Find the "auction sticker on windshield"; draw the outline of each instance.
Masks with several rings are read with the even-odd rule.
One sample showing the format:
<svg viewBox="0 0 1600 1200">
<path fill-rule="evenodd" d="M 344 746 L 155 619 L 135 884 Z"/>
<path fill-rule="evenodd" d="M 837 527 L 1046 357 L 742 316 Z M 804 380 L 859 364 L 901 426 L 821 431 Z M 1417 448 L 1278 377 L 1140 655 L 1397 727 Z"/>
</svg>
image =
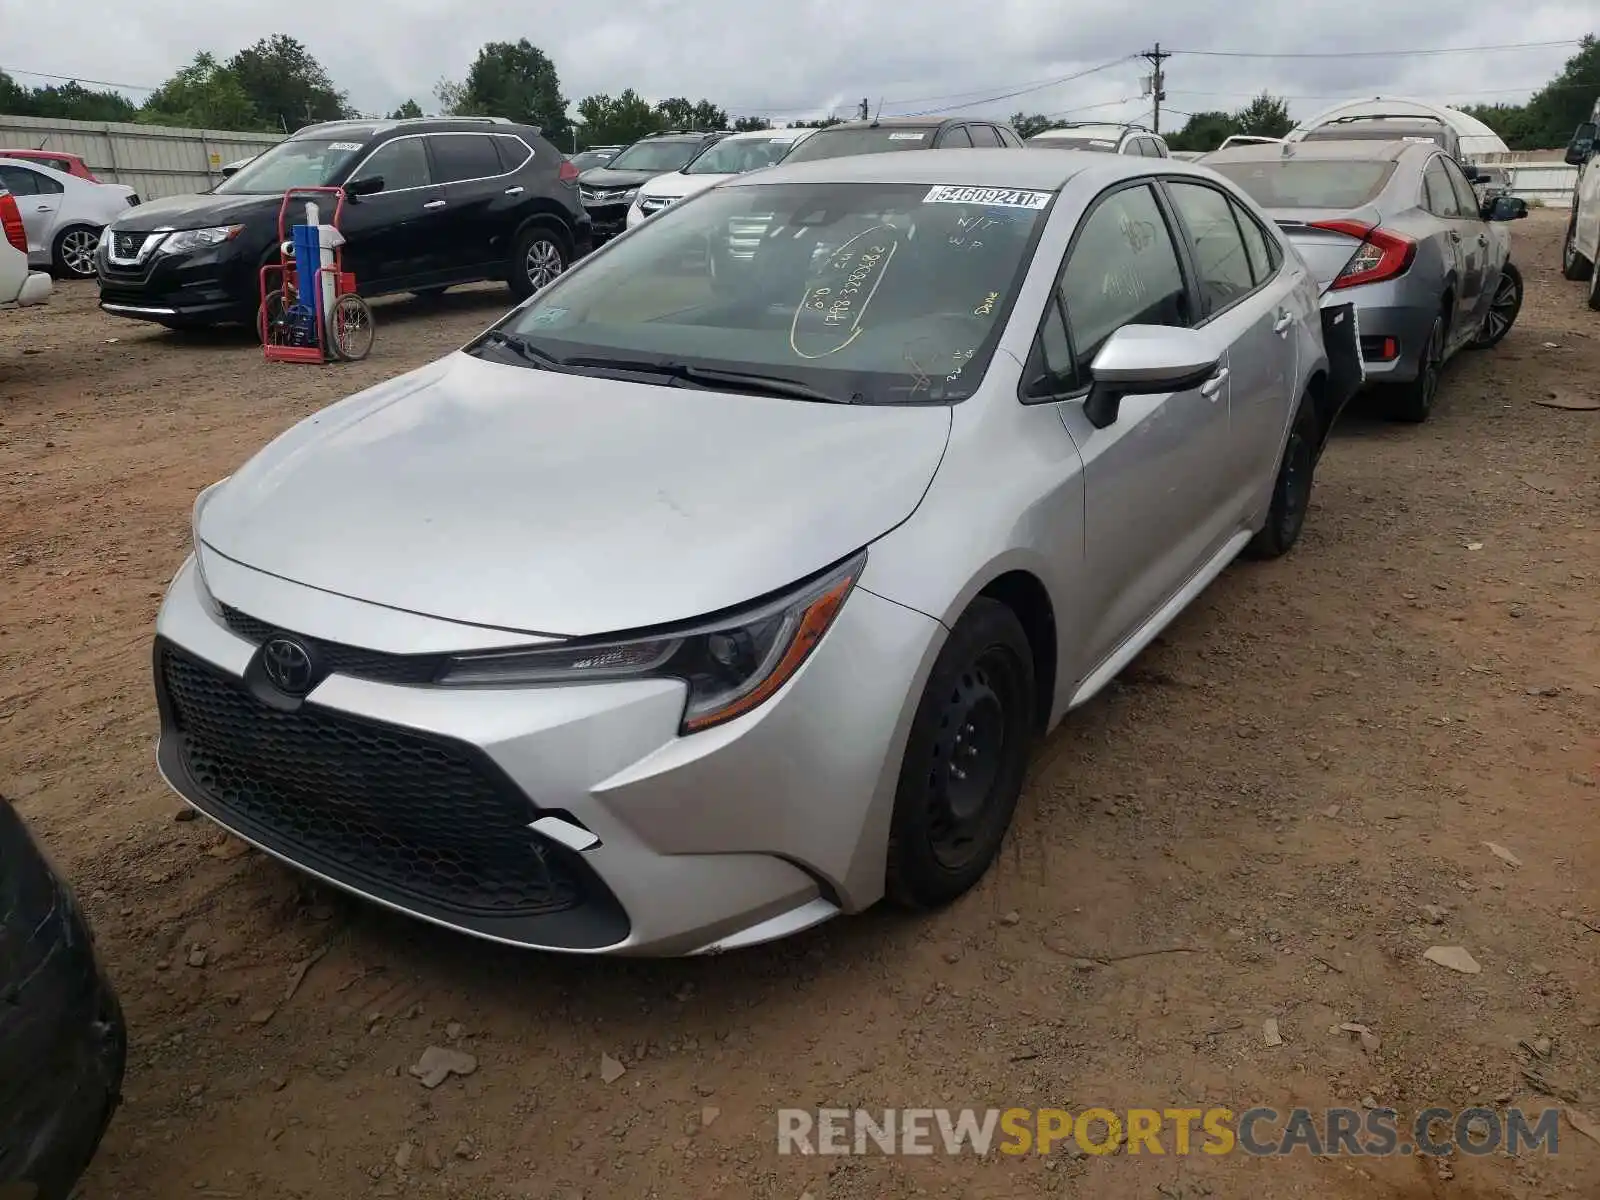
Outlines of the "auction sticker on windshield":
<svg viewBox="0 0 1600 1200">
<path fill-rule="evenodd" d="M 333 151 L 359 151 L 362 147 L 363 143 L 343 142 L 334 142 L 329 144 L 329 149 Z"/>
<path fill-rule="evenodd" d="M 1003 189 L 952 185 L 935 185 L 924 197 L 923 203 L 945 203 L 979 205 L 993 207 L 1041 210 L 1047 207 L 1053 193 L 1042 191 Z"/>
<path fill-rule="evenodd" d="M 889 140 L 908 140 L 921 141 L 926 135 L 922 132 L 897 132 L 889 134 Z"/>
</svg>

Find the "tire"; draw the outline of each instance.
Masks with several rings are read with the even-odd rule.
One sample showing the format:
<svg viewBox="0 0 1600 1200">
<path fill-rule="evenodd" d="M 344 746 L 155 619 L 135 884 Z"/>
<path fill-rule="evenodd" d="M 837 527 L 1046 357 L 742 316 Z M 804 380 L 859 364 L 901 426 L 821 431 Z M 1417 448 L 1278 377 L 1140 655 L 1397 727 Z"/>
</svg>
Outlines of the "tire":
<svg viewBox="0 0 1600 1200">
<path fill-rule="evenodd" d="M 1564 237 L 1562 271 L 1564 278 L 1571 281 L 1582 281 L 1591 278 L 1594 274 L 1594 264 L 1577 251 L 1576 239 L 1577 210 L 1574 208 Z"/>
<path fill-rule="evenodd" d="M 56 238 L 52 248 L 52 266 L 58 277 L 72 279 L 87 279 L 96 277 L 95 252 L 101 232 L 94 226 L 76 225 L 63 230 Z"/>
<path fill-rule="evenodd" d="M 1033 654 L 1024 630 L 1014 611 L 997 601 L 980 597 L 962 614 L 940 652 L 917 708 L 902 761 L 890 833 L 886 870 L 886 894 L 893 904 L 916 911 L 947 905 L 975 885 L 995 859 L 1012 820 L 1038 727 Z"/>
<path fill-rule="evenodd" d="M 344 361 L 358 361 L 365 358 L 372 348 L 375 332 L 371 309 L 360 296 L 351 293 L 337 297 L 331 318 L 330 355 Z"/>
<path fill-rule="evenodd" d="M 415 290 L 411 294 L 418 302 L 431 304 L 438 302 L 448 289 L 443 286 Z"/>
<path fill-rule="evenodd" d="M 1476 349 L 1487 349 L 1499 344 L 1510 331 L 1518 316 L 1524 297 L 1523 281 L 1519 269 L 1508 261 L 1504 266 L 1482 326 L 1469 347 Z"/>
<path fill-rule="evenodd" d="M 255 330 L 258 341 L 264 346 L 268 343 L 268 325 L 281 318 L 284 308 L 284 294 L 281 288 L 272 290 L 267 293 L 258 309 Z"/>
<path fill-rule="evenodd" d="M 1297 542 L 1304 526 L 1311 496 L 1320 437 L 1314 400 L 1308 391 L 1301 399 L 1293 420 L 1275 481 L 1266 522 L 1245 547 L 1244 557 L 1257 560 L 1275 559 L 1287 553 Z"/>
<path fill-rule="evenodd" d="M 1600 270 L 1593 270 L 1590 275 L 1587 301 L 1589 309 L 1600 312 Z"/>
<path fill-rule="evenodd" d="M 1444 362 L 1445 312 L 1442 308 L 1435 318 L 1428 338 L 1420 354 L 1417 377 L 1408 383 L 1393 385 L 1388 391 L 1384 405 L 1384 413 L 1391 420 L 1409 423 L 1422 423 L 1428 419 L 1436 397 Z"/>
<path fill-rule="evenodd" d="M 570 267 L 573 259 L 572 241 L 569 235 L 556 225 L 541 222 L 532 225 L 518 237 L 508 280 L 510 289 L 517 300 L 524 300 Z"/>
</svg>

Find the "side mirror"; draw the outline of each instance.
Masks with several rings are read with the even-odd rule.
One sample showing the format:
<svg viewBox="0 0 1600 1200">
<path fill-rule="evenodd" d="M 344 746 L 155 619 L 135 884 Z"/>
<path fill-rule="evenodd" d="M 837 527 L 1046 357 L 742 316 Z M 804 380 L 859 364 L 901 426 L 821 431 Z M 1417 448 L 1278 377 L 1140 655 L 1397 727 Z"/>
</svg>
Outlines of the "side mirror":
<svg viewBox="0 0 1600 1200">
<path fill-rule="evenodd" d="M 1525 218 L 1528 214 L 1527 202 L 1523 199 L 1506 195 L 1501 195 L 1496 197 L 1488 207 L 1488 220 L 1497 222 L 1515 220 Z"/>
<path fill-rule="evenodd" d="M 238 165 L 230 165 L 220 168 L 220 176 L 225 179 L 237 173 L 240 168 Z"/>
<path fill-rule="evenodd" d="M 347 197 L 356 198 L 370 195 L 380 192 L 384 189 L 385 183 L 383 176 L 367 176 L 347 183 L 344 188 Z"/>
<path fill-rule="evenodd" d="M 1575 131 L 1565 153 L 1565 162 L 1569 165 L 1582 167 L 1593 153 L 1596 136 L 1596 124 L 1589 122 L 1580 125 Z"/>
<path fill-rule="evenodd" d="M 1096 428 L 1105 428 L 1117 420 L 1121 399 L 1128 395 L 1159 394 L 1189 390 L 1200 386 L 1215 374 L 1223 351 L 1209 332 L 1181 327 L 1126 325 L 1113 332 L 1096 355 L 1090 370 L 1094 379 L 1085 402 L 1085 415 Z"/>
</svg>

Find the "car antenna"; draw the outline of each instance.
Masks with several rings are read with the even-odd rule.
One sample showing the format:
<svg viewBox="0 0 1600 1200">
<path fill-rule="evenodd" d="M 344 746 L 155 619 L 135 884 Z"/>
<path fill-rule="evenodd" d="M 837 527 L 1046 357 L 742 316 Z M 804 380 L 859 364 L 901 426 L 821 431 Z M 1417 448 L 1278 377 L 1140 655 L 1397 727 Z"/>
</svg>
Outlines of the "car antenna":
<svg viewBox="0 0 1600 1200">
<path fill-rule="evenodd" d="M 884 98 L 880 97 L 877 107 L 873 114 L 872 122 L 871 123 L 873 127 L 879 126 L 879 119 Z"/>
</svg>

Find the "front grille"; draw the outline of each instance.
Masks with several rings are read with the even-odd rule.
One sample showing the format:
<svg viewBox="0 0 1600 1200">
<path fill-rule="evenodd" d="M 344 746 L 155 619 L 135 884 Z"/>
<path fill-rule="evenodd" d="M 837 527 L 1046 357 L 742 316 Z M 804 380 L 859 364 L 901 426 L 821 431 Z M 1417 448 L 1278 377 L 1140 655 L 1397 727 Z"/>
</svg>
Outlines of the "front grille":
<svg viewBox="0 0 1600 1200">
<path fill-rule="evenodd" d="M 116 258 L 127 260 L 134 260 L 142 248 L 146 239 L 149 235 L 145 233 L 115 231 L 112 236 L 112 250 Z"/>
<path fill-rule="evenodd" d="M 639 206 L 643 214 L 649 215 L 659 211 L 672 203 L 675 197 L 668 197 L 651 196 L 640 198 Z"/>
<path fill-rule="evenodd" d="M 382 683 L 401 685 L 423 685 L 433 681 L 446 661 L 443 655 L 407 655 L 389 654 L 316 639 L 274 626 L 226 605 L 221 605 L 224 621 L 235 633 L 258 646 L 276 633 L 288 633 L 306 644 L 317 661 L 329 672 Z"/>
<path fill-rule="evenodd" d="M 253 698 L 243 682 L 162 643 L 157 652 L 157 677 L 165 699 L 166 737 L 176 737 L 178 756 L 204 807 L 215 806 L 218 818 L 283 856 L 379 896 L 395 897 L 452 912 L 497 917 L 548 915 L 572 909 L 603 889 L 574 854 L 527 829 L 539 810 L 493 766 L 469 748 L 449 741 L 303 704 L 293 712 L 270 707 Z"/>
</svg>

